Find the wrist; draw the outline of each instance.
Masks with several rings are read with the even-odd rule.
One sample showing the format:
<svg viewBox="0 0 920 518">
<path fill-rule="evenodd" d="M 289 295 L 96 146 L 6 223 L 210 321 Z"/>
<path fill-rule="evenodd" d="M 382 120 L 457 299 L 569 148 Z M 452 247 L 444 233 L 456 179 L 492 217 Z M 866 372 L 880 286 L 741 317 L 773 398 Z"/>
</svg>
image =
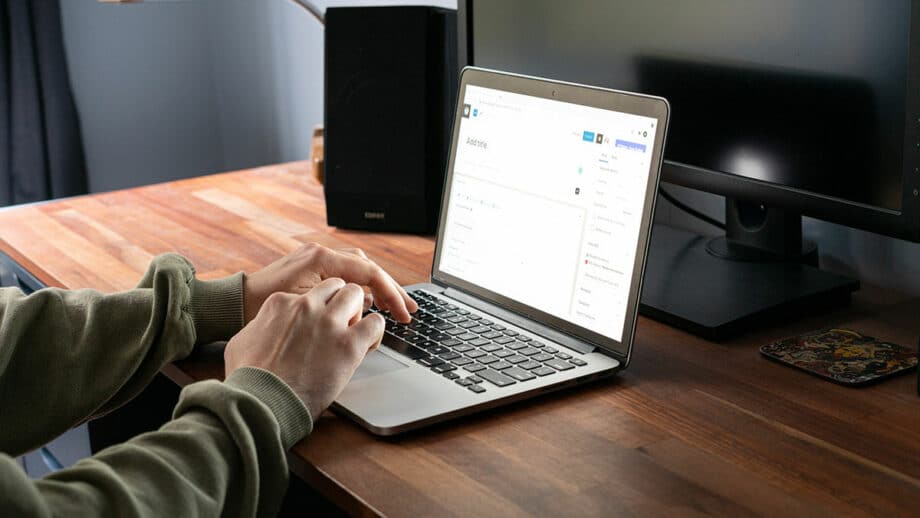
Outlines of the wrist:
<svg viewBox="0 0 920 518">
<path fill-rule="evenodd" d="M 242 288 L 243 310 L 243 325 L 248 324 L 258 313 L 261 306 L 264 301 L 262 297 L 258 295 L 252 287 L 250 276 L 244 273 L 242 276 Z"/>
</svg>

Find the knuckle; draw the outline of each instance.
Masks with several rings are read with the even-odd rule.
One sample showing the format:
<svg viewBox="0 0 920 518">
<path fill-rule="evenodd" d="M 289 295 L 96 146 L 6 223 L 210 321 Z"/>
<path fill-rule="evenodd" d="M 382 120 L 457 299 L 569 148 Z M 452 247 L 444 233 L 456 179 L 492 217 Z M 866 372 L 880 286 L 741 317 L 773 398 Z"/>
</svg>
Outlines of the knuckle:
<svg viewBox="0 0 920 518">
<path fill-rule="evenodd" d="M 362 287 L 354 283 L 346 283 L 342 288 L 346 295 L 353 298 L 356 297 L 364 298 L 364 291 Z"/>
<path fill-rule="evenodd" d="M 330 311 L 325 311 L 320 318 L 320 325 L 329 328 L 336 327 L 338 324 L 338 319 L 334 313 Z"/>
<path fill-rule="evenodd" d="M 276 308 L 283 304 L 284 304 L 286 298 L 284 293 L 280 292 L 272 292 L 266 299 L 264 304 L 271 308 Z"/>
<path fill-rule="evenodd" d="M 303 296 L 298 296 L 296 302 L 301 310 L 304 312 L 310 312 L 313 308 L 314 304 L 310 298 L 304 294 Z"/>
</svg>

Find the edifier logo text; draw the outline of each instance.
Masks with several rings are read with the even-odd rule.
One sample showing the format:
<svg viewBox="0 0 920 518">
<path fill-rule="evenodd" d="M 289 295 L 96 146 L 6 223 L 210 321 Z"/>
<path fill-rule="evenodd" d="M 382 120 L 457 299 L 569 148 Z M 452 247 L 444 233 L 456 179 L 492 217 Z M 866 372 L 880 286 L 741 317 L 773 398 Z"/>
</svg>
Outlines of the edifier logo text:
<svg viewBox="0 0 920 518">
<path fill-rule="evenodd" d="M 364 219 L 378 220 L 382 220 L 385 219 L 385 212 L 377 212 L 368 211 L 364 212 Z"/>
</svg>

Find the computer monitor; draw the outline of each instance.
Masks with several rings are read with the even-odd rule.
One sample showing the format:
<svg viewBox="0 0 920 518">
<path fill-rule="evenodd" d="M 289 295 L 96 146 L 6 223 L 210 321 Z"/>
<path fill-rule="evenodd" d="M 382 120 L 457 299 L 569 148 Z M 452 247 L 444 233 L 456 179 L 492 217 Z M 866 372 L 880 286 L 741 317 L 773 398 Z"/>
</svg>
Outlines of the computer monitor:
<svg viewBox="0 0 920 518">
<path fill-rule="evenodd" d="M 747 328 L 753 320 L 807 307 L 845 303 L 857 283 L 808 266 L 817 266 L 817 252 L 801 239 L 801 215 L 809 216 L 907 240 L 920 242 L 920 94 L 920 0 L 696 0 L 690 3 L 661 0 L 459 0 L 460 63 L 660 95 L 669 99 L 673 110 L 662 178 L 667 182 L 726 196 L 726 237 L 712 242 L 656 228 L 643 298 L 646 313 L 717 339 Z"/>
</svg>

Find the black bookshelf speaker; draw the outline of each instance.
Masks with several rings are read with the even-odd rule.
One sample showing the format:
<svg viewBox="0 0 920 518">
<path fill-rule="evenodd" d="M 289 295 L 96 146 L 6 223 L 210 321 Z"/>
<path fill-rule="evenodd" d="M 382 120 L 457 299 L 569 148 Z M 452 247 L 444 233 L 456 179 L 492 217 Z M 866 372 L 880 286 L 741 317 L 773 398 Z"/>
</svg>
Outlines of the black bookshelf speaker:
<svg viewBox="0 0 920 518">
<path fill-rule="evenodd" d="M 328 224 L 339 228 L 425 234 L 432 234 L 436 230 L 458 78 L 455 11 L 425 6 L 331 7 L 326 11 L 325 32 L 324 185 Z"/>
</svg>

